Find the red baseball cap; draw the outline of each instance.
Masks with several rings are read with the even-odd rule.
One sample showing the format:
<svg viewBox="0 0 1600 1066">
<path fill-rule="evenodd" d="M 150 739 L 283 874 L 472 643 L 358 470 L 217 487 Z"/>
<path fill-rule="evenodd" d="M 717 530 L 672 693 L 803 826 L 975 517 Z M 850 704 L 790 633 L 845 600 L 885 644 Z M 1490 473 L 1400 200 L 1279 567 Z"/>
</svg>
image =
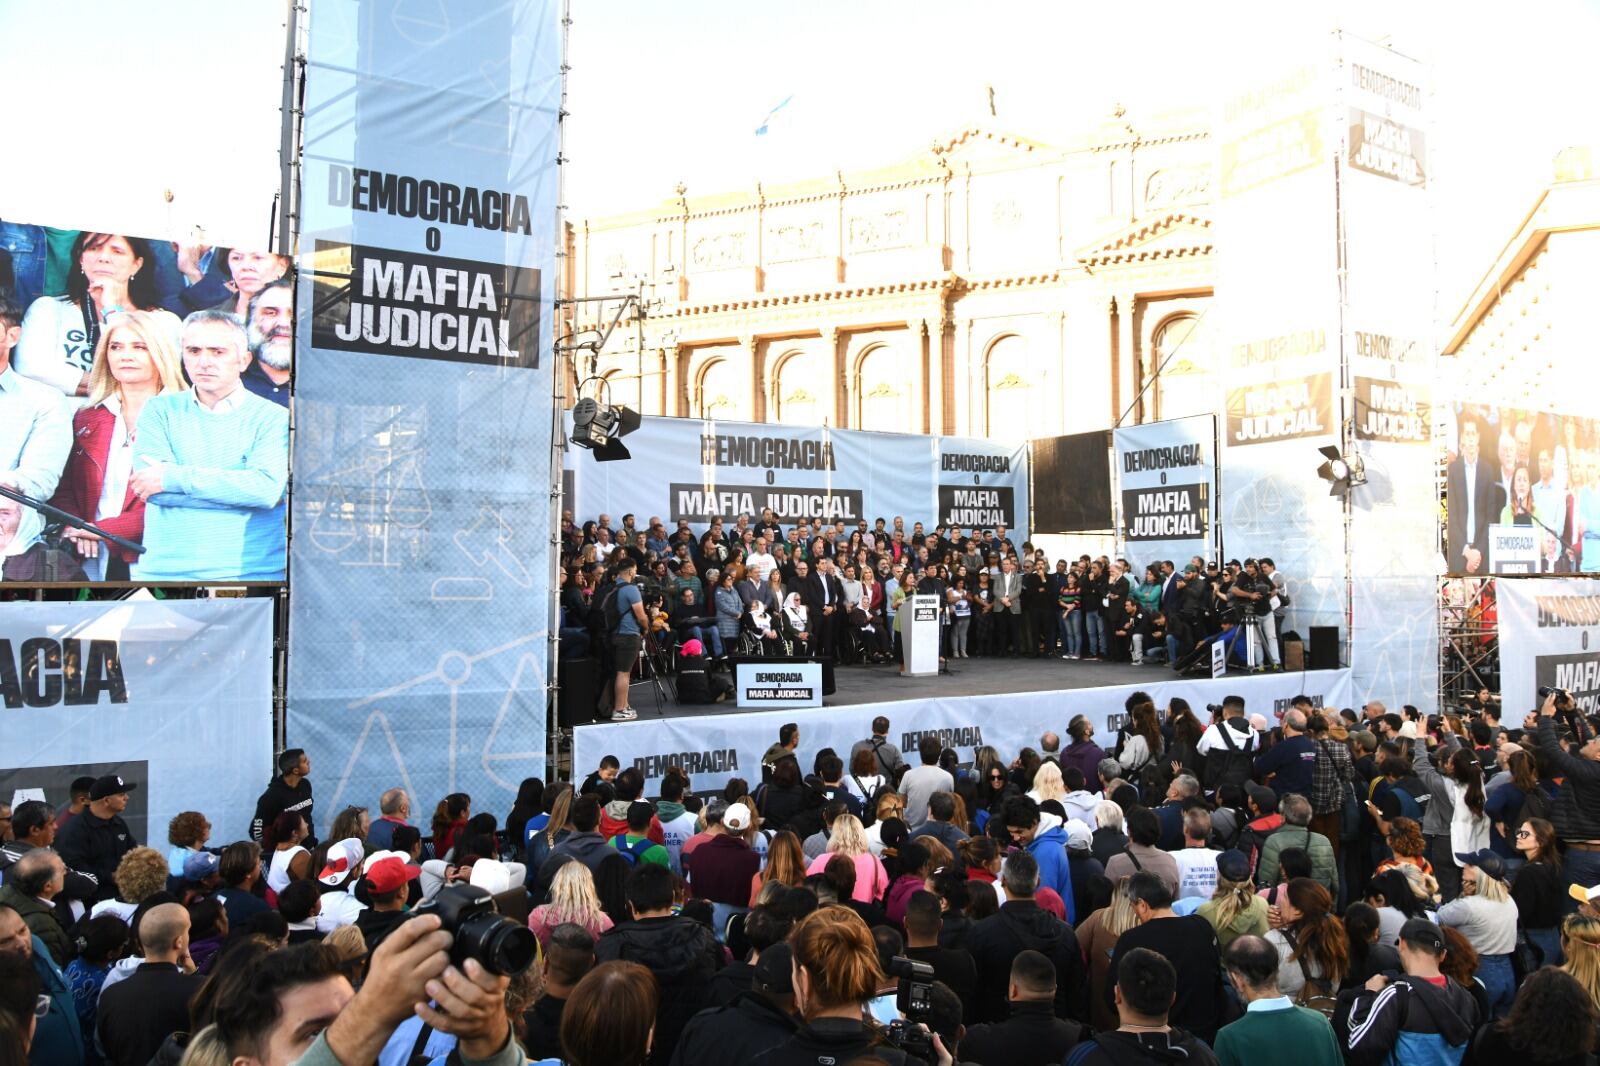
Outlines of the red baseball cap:
<svg viewBox="0 0 1600 1066">
<path fill-rule="evenodd" d="M 369 865 L 364 874 L 371 891 L 381 893 L 393 892 L 402 888 L 420 875 L 421 870 L 418 866 L 409 864 L 399 857 L 388 857 Z"/>
</svg>

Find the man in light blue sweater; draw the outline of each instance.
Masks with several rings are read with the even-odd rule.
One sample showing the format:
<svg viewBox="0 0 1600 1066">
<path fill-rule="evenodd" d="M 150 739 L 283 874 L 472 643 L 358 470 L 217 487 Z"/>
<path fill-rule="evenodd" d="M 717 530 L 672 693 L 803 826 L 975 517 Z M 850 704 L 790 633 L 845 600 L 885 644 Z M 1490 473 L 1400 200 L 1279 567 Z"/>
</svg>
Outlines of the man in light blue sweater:
<svg viewBox="0 0 1600 1066">
<path fill-rule="evenodd" d="M 236 316 L 215 309 L 194 312 L 184 322 L 181 345 L 185 370 L 194 385 L 191 390 L 151 398 L 140 417 L 129 485 L 147 503 L 144 534 L 145 553 L 131 567 L 132 580 L 148 582 L 210 580 L 283 581 L 286 567 L 285 497 L 288 456 L 288 415 L 286 409 L 243 388 L 241 376 L 251 359 L 244 327 Z"/>
</svg>

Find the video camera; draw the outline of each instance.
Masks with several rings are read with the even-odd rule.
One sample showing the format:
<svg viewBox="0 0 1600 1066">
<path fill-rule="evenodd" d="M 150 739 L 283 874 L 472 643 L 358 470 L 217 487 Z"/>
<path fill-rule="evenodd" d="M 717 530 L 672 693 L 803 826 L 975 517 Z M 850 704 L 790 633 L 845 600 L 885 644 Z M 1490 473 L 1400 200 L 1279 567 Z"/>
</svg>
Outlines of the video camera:
<svg viewBox="0 0 1600 1066">
<path fill-rule="evenodd" d="M 903 956 L 894 956 L 887 966 L 887 976 L 898 977 L 896 1008 L 903 1017 L 890 1024 L 887 1034 L 888 1042 L 908 1054 L 932 1062 L 934 1057 L 931 1032 L 924 1026 L 932 1015 L 932 988 L 935 978 L 934 971 L 931 965 Z"/>
</svg>

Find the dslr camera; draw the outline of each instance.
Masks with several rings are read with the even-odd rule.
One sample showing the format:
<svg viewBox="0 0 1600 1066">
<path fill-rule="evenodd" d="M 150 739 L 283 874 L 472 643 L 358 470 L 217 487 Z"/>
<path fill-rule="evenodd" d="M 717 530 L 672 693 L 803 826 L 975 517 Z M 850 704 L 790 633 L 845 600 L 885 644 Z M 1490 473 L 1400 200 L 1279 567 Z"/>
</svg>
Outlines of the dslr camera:
<svg viewBox="0 0 1600 1066">
<path fill-rule="evenodd" d="M 1210 703 L 1205 706 L 1207 710 L 1214 720 L 1219 720 L 1222 718 L 1224 709 L 1222 704 L 1218 703 Z"/>
<path fill-rule="evenodd" d="M 443 930 L 453 937 L 450 957 L 453 965 L 461 969 L 468 959 L 476 959 L 485 970 L 498 976 L 515 976 L 530 968 L 537 954 L 537 941 L 532 931 L 496 913 L 493 899 L 484 888 L 467 884 L 457 883 L 443 886 L 433 899 L 418 906 L 415 914 L 433 913 L 440 917 Z"/>
<path fill-rule="evenodd" d="M 936 978 L 931 965 L 903 956 L 894 956 L 887 966 L 888 976 L 897 977 L 896 1007 L 903 1018 L 890 1023 L 886 1038 L 896 1048 L 927 1061 L 932 1061 L 934 1054 L 931 1034 L 923 1025 L 932 1015 L 932 986 Z"/>
</svg>

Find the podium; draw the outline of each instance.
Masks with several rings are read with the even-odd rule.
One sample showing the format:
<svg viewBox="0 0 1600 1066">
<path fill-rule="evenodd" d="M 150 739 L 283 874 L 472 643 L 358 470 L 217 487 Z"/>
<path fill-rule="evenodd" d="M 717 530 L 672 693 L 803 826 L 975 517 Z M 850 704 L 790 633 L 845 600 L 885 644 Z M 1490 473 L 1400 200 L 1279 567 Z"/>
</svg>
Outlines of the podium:
<svg viewBox="0 0 1600 1066">
<path fill-rule="evenodd" d="M 899 609 L 900 632 L 904 659 L 903 672 L 905 676 L 936 676 L 939 669 L 940 641 L 940 601 L 936 595 L 914 594 L 904 600 Z"/>
</svg>

